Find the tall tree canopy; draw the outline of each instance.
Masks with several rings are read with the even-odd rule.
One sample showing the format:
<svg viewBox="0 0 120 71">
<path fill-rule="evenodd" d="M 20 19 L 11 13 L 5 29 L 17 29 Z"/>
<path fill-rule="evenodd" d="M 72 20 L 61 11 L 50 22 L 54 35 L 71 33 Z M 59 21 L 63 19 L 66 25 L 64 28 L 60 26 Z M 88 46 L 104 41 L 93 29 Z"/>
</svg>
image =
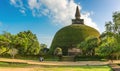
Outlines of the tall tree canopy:
<svg viewBox="0 0 120 71">
<path fill-rule="evenodd" d="M 35 34 L 34 34 L 29 30 L 27 31 L 19 32 L 18 34 L 14 35 L 11 34 L 7 32 L 4 32 L 4 33 L 0 35 L 0 52 L 1 50 L 0 54 L 6 53 L 10 51 L 9 50 L 13 49 L 17 49 L 18 50 L 18 54 L 23 55 L 38 55 L 40 50 L 40 45 L 38 40 Z"/>
<path fill-rule="evenodd" d="M 39 54 L 40 49 L 40 45 L 37 38 L 35 34 L 34 34 L 29 30 L 27 31 L 21 32 L 16 35 L 16 39 L 15 43 L 17 43 L 16 48 L 17 48 L 21 51 L 18 51 L 22 54 L 31 55 L 35 55 Z"/>
<path fill-rule="evenodd" d="M 106 22 L 105 28 L 106 26 L 106 32 L 109 32 L 120 33 L 120 12 L 118 11 L 116 12 L 114 12 L 113 15 L 113 22 L 109 21 L 110 22 Z"/>
<path fill-rule="evenodd" d="M 110 21 L 106 23 L 105 28 L 106 26 L 106 29 L 104 33 L 102 33 L 100 37 L 101 41 L 101 42 L 99 46 L 99 50 L 98 51 L 99 55 L 105 56 L 117 59 L 120 57 L 120 12 L 117 12 L 113 13 L 113 22 L 110 22 Z"/>
</svg>

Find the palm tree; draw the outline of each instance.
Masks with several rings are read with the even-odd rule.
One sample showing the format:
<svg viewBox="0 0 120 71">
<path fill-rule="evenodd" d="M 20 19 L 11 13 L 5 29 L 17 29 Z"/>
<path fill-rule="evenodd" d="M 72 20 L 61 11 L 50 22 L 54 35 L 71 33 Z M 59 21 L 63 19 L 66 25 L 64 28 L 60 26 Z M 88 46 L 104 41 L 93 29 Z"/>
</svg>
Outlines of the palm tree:
<svg viewBox="0 0 120 71">
<path fill-rule="evenodd" d="M 113 19 L 115 30 L 115 31 L 119 33 L 120 31 L 120 12 L 117 12 L 113 13 Z"/>
<path fill-rule="evenodd" d="M 110 21 L 105 23 L 106 31 L 107 32 L 112 32 L 113 31 L 112 22 Z"/>
</svg>

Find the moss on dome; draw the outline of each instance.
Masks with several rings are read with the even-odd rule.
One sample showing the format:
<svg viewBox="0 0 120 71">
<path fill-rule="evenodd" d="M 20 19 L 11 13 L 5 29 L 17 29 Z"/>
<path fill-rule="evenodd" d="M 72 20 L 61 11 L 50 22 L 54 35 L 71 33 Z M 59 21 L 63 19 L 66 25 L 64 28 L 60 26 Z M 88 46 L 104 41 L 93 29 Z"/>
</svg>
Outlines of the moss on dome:
<svg viewBox="0 0 120 71">
<path fill-rule="evenodd" d="M 97 30 L 91 27 L 85 25 L 79 24 L 73 24 L 68 26 L 67 26 L 59 30 L 55 35 L 50 48 L 50 52 L 52 52 L 52 54 L 57 47 L 58 47 L 62 48 L 64 56 L 65 54 L 66 56 L 68 49 L 68 48 L 72 48 L 78 46 L 76 45 L 83 41 L 88 37 L 92 36 L 97 37 L 99 37 L 100 34 L 99 33 Z"/>
</svg>

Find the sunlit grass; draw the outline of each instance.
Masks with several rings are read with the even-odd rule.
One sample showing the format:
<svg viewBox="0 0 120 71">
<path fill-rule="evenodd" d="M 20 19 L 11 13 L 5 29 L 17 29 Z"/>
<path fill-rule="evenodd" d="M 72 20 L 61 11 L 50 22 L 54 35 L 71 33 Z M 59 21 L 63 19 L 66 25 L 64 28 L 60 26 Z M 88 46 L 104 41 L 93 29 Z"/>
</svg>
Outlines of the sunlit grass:
<svg viewBox="0 0 120 71">
<path fill-rule="evenodd" d="M 32 67 L 33 68 L 32 71 L 112 71 L 112 69 L 108 66 L 88 66 L 90 65 L 84 66 L 58 66 L 44 65 L 46 66 L 40 65 L 33 65 L 25 63 L 20 63 L 6 62 L 0 62 L 0 68 L 4 67 L 5 68 L 10 68 L 8 67 L 17 68 L 31 68 Z"/>
<path fill-rule="evenodd" d="M 68 66 L 66 67 L 42 67 L 34 69 L 33 71 L 112 71 L 110 67 L 108 66 Z"/>
<path fill-rule="evenodd" d="M 31 66 L 29 64 L 25 63 L 13 62 L 0 62 L 0 67 L 21 67 L 19 68 L 24 67 Z"/>
</svg>

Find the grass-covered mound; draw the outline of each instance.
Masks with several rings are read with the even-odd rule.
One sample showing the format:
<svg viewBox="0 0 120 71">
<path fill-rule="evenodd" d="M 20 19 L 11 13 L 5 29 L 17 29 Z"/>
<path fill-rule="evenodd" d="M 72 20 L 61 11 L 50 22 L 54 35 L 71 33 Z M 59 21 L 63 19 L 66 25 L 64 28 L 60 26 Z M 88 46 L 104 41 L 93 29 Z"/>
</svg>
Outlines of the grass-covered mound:
<svg viewBox="0 0 120 71">
<path fill-rule="evenodd" d="M 99 33 L 97 30 L 91 27 L 85 25 L 79 24 L 73 24 L 69 26 L 67 26 L 59 30 L 54 37 L 54 38 L 51 45 L 50 50 L 50 51 L 52 54 L 57 47 L 58 47 L 62 48 L 63 54 L 66 55 L 68 50 L 68 48 L 72 48 L 77 46 L 77 44 L 78 44 L 84 40 L 86 40 L 84 39 L 91 36 L 94 37 L 92 36 L 97 37 L 99 37 L 100 34 Z"/>
</svg>

